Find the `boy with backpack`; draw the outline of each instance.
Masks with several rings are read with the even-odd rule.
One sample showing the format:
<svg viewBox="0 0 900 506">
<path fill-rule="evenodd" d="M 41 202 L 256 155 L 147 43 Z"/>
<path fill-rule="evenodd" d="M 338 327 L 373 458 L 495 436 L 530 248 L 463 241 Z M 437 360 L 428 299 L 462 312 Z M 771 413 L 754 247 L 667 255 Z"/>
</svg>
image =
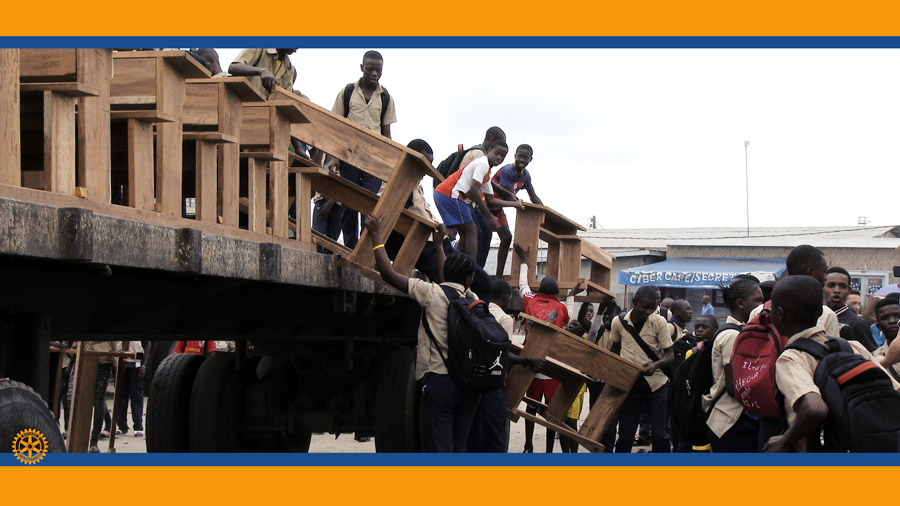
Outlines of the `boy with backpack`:
<svg viewBox="0 0 900 506">
<path fill-rule="evenodd" d="M 638 379 L 630 392 L 619 413 L 619 435 L 615 447 L 616 453 L 630 453 L 638 426 L 642 406 L 647 405 L 650 417 L 652 451 L 667 453 L 671 451 L 666 435 L 668 386 L 669 380 L 661 369 L 673 363 L 672 343 L 666 320 L 657 314 L 658 289 L 653 286 L 642 286 L 635 292 L 632 310 L 613 319 L 610 337 L 613 353 L 619 354 L 624 358 L 641 365 L 645 375 Z"/>
<path fill-rule="evenodd" d="M 495 142 L 486 156 L 475 159 L 443 181 L 435 189 L 433 195 L 435 203 L 446 227 L 454 227 L 459 234 L 459 250 L 468 254 L 477 261 L 484 237 L 479 237 L 472 206 L 466 203 L 465 199 L 471 200 L 487 219 L 490 230 L 496 230 L 499 226 L 496 218 L 488 212 L 487 205 L 495 206 L 525 208 L 521 201 L 506 201 L 495 198 L 493 189 L 490 183 L 490 170 L 500 164 L 506 156 L 508 148 L 505 142 Z"/>
<path fill-rule="evenodd" d="M 826 451 L 870 451 L 895 452 L 900 450 L 900 385 L 873 361 L 872 357 L 862 344 L 828 336 L 823 328 L 816 323 L 822 312 L 822 285 L 808 276 L 791 276 L 780 281 L 774 288 L 771 303 L 771 321 L 781 335 L 788 336 L 787 346 L 776 361 L 775 376 L 778 390 L 783 396 L 788 429 L 784 434 L 771 437 L 763 447 L 766 452 L 806 451 L 819 449 L 819 428 L 824 423 Z"/>
<path fill-rule="evenodd" d="M 417 380 L 424 383 L 422 405 L 425 450 L 429 452 L 465 452 L 470 429 L 480 398 L 479 392 L 460 388 L 451 376 L 444 358 L 449 356 L 448 316 L 450 301 L 443 287 L 451 289 L 460 297 L 476 298 L 469 288 L 474 277 L 474 261 L 466 254 L 452 254 L 444 260 L 442 248 L 437 248 L 439 258 L 438 263 L 443 272 L 444 282 L 439 284 L 408 277 L 395 271 L 384 249 L 380 221 L 370 214 L 366 219 L 366 227 L 372 238 L 377 269 L 385 282 L 414 299 L 426 312 L 418 328 L 416 375 Z"/>
<path fill-rule="evenodd" d="M 393 97 L 388 92 L 380 83 L 383 70 L 383 56 L 377 51 L 370 50 L 364 53 L 360 68 L 362 75 L 357 81 L 348 84 L 338 93 L 331 111 L 390 139 L 391 135 L 391 124 L 396 123 L 397 119 Z M 379 179 L 347 163 L 340 162 L 339 172 L 342 177 L 374 193 L 378 193 L 382 183 Z M 359 212 L 342 205 L 342 230 L 344 245 L 351 249 L 355 248 L 360 233 Z M 336 161 L 329 157 L 325 163 L 326 167 L 333 165 Z"/>
<path fill-rule="evenodd" d="M 701 420 L 697 420 L 698 416 L 704 416 L 701 405 L 702 401 L 703 387 L 699 386 L 694 378 L 698 373 L 693 363 L 698 362 L 698 354 L 705 349 L 706 354 L 712 356 L 709 350 L 719 329 L 717 317 L 709 315 L 702 315 L 696 319 L 693 334 L 689 334 L 673 344 L 673 352 L 675 359 L 673 363 L 674 374 L 670 384 L 668 404 L 670 412 L 670 433 L 674 452 L 683 453 L 694 451 L 705 452 L 710 450 L 705 432 L 705 423 Z M 712 378 L 711 359 L 707 358 L 705 366 L 705 388 L 708 392 L 713 382 Z M 692 400 L 692 390 L 697 390 Z M 700 434 L 695 436 L 694 431 Z"/>
</svg>

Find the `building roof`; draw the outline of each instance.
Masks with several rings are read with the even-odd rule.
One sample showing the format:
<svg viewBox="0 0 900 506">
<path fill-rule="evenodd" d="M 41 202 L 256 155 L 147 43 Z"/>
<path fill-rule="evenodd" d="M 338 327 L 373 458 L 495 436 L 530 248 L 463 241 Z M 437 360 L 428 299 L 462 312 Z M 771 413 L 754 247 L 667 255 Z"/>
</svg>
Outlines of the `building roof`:
<svg viewBox="0 0 900 506">
<path fill-rule="evenodd" d="M 791 247 L 801 244 L 808 244 L 823 248 L 900 248 L 900 226 L 881 226 L 877 227 L 767 227 L 751 228 L 749 238 L 746 228 L 616 229 L 589 230 L 580 234 L 599 247 L 609 250 L 620 249 L 665 250 L 666 246 L 734 246 L 757 247 Z"/>
</svg>

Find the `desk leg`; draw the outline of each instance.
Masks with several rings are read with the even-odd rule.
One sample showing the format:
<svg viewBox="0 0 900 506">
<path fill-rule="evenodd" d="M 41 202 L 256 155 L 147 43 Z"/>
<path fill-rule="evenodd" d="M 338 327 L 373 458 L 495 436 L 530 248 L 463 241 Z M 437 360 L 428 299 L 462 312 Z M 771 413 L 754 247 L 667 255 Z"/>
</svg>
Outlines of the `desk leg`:
<svg viewBox="0 0 900 506">
<path fill-rule="evenodd" d="M 129 119 L 127 123 L 128 137 L 128 205 L 136 209 L 155 210 L 154 197 L 154 159 L 153 136 L 153 123 L 141 121 L 134 119 Z"/>
<path fill-rule="evenodd" d="M 301 173 L 296 173 L 296 209 L 297 231 L 297 239 L 302 242 L 311 243 L 312 241 L 311 225 L 312 215 L 310 200 L 312 196 L 312 184 L 309 176 Z"/>
<path fill-rule="evenodd" d="M 591 440 L 600 441 L 605 433 L 617 418 L 617 414 L 627 397 L 629 392 L 620 390 L 606 383 L 601 394 L 586 418 L 579 432 L 584 437 Z"/>
<path fill-rule="evenodd" d="M 404 275 L 407 275 L 411 273 L 429 237 L 433 231 L 425 225 L 415 220 L 412 227 L 407 233 L 393 264 L 394 269 Z"/>
<path fill-rule="evenodd" d="M 75 371 L 73 378 L 73 391 L 70 412 L 70 420 L 67 435 L 67 452 L 72 453 L 85 453 L 89 450 L 90 435 L 92 424 L 93 407 L 98 357 L 83 351 L 83 342 L 79 341 L 77 348 Z"/>
<path fill-rule="evenodd" d="M 248 169 L 248 220 L 249 230 L 261 233 L 265 233 L 266 225 L 266 162 L 252 158 L 247 159 Z"/>
<path fill-rule="evenodd" d="M 22 186 L 21 175 L 21 142 L 20 119 L 19 66 L 19 49 L 0 49 L 0 183 L 17 187 Z"/>
<path fill-rule="evenodd" d="M 76 137 L 75 132 L 75 114 L 76 98 L 45 90 L 43 94 L 44 128 L 44 190 L 69 195 L 75 195 L 75 171 L 76 167 L 75 148 Z"/>
<path fill-rule="evenodd" d="M 196 195 L 197 199 L 196 208 L 196 220 L 201 221 L 215 223 L 217 219 L 217 165 L 216 144 L 212 142 L 197 140 L 196 145 Z"/>
</svg>

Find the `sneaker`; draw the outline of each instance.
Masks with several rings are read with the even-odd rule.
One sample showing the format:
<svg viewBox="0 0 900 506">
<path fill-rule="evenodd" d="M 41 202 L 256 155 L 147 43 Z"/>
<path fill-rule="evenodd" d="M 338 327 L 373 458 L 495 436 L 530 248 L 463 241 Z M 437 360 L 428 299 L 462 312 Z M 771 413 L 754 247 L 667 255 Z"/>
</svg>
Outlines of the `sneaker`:
<svg viewBox="0 0 900 506">
<path fill-rule="evenodd" d="M 127 434 L 127 433 L 129 429 L 127 427 L 123 429 L 116 429 L 116 435 L 120 435 Z"/>
<path fill-rule="evenodd" d="M 135 430 L 133 434 L 134 437 L 143 437 L 144 435 L 144 431 L 142 430 Z"/>
<path fill-rule="evenodd" d="M 100 453 L 100 451 L 99 447 L 95 444 L 90 446 L 89 453 Z"/>
<path fill-rule="evenodd" d="M 99 437 L 98 438 L 102 440 L 103 439 L 108 439 L 110 435 L 109 431 L 104 430 L 99 433 Z"/>
</svg>

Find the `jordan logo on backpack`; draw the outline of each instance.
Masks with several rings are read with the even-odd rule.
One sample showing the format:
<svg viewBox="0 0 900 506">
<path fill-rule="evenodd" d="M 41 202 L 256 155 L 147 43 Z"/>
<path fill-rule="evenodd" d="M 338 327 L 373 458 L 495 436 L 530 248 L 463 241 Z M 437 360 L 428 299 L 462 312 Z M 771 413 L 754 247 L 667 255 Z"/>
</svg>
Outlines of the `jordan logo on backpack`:
<svg viewBox="0 0 900 506">
<path fill-rule="evenodd" d="M 502 375 L 503 373 L 503 366 L 501 362 L 502 360 L 503 354 L 501 351 L 488 369 L 491 371 L 491 376 Z"/>
</svg>

